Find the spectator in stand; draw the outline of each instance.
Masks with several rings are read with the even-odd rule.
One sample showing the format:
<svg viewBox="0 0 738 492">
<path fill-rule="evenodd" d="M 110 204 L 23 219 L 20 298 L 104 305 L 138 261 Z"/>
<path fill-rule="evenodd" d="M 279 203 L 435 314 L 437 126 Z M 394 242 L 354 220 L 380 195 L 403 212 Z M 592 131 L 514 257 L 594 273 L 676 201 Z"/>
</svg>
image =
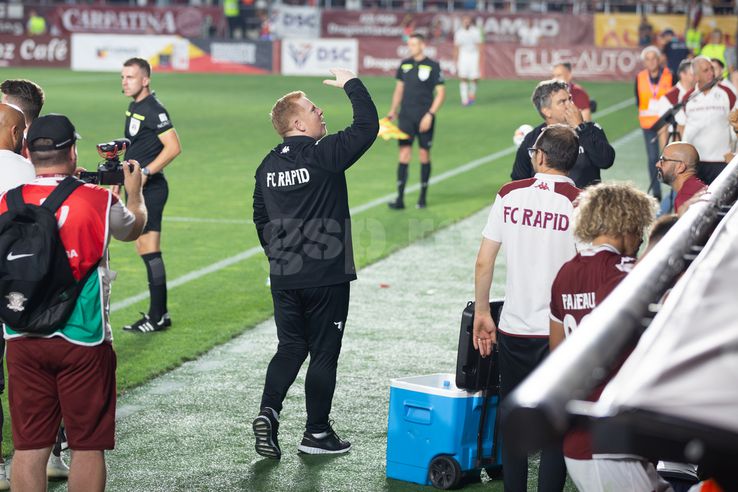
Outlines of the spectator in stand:
<svg viewBox="0 0 738 492">
<path fill-rule="evenodd" d="M 697 177 L 697 166 L 699 162 L 699 155 L 694 146 L 683 142 L 673 142 L 666 146 L 657 164 L 659 179 L 665 184 L 671 186 L 676 193 L 674 204 L 674 212 L 680 215 L 686 210 L 685 204 L 695 195 L 706 188 L 705 183 Z"/>
<path fill-rule="evenodd" d="M 695 88 L 685 94 L 682 100 L 685 104 L 684 113 L 676 115 L 682 140 L 695 146 L 700 157 L 697 174 L 703 182 L 709 185 L 726 166 L 725 158 L 732 148 L 733 130 L 729 123 L 728 116 L 736 107 L 736 95 L 729 89 L 717 81 L 710 59 L 700 55 L 691 62 L 696 81 Z"/>
<path fill-rule="evenodd" d="M 710 35 L 708 43 L 703 46 L 699 54 L 709 59 L 715 58 L 721 61 L 723 67 L 727 67 L 726 54 L 726 45 L 724 41 L 722 31 L 719 29 L 714 29 Z M 724 69 L 722 76 L 727 78 L 728 74 Z"/>
<path fill-rule="evenodd" d="M 581 112 L 582 117 L 585 122 L 592 121 L 590 99 L 586 91 L 580 86 L 572 81 L 573 77 L 572 72 L 572 67 L 571 63 L 566 62 L 554 65 L 552 72 L 552 78 L 566 82 L 569 86 L 569 90 L 574 104 Z"/>
<path fill-rule="evenodd" d="M 243 33 L 242 31 L 243 27 L 238 0 L 223 0 L 223 11 L 228 23 L 228 34 L 230 39 L 240 39 Z"/>
<path fill-rule="evenodd" d="M 46 25 L 46 21 L 44 17 L 38 14 L 36 10 L 30 9 L 27 24 L 27 31 L 28 35 L 33 36 L 40 36 L 45 34 L 47 29 Z"/>
<path fill-rule="evenodd" d="M 645 13 L 643 13 L 638 29 L 639 46 L 645 47 L 651 45 L 653 42 L 653 26 L 648 20 Z"/>
<path fill-rule="evenodd" d="M 671 28 L 667 28 L 660 34 L 661 48 L 665 60 L 665 64 L 673 74 L 677 72 L 682 61 L 690 56 L 690 52 L 684 40 L 676 36 Z"/>
<path fill-rule="evenodd" d="M 671 70 L 660 65 L 661 51 L 655 46 L 648 46 L 641 51 L 641 58 L 644 68 L 637 76 L 635 82 L 636 105 L 638 109 L 639 122 L 644 136 L 647 153 L 647 163 L 650 182 L 649 189 L 655 198 L 660 202 L 662 197 L 661 190 L 656 174 L 656 162 L 659 156 L 659 144 L 657 131 L 650 129 L 659 118 L 658 106 L 657 101 L 673 87 Z"/>
</svg>

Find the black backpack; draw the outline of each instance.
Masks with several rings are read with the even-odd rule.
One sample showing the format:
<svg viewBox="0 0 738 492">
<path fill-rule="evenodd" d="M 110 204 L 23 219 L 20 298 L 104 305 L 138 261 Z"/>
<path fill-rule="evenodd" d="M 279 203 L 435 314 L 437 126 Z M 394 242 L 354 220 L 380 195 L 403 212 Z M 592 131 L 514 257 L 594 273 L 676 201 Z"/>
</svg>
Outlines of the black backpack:
<svg viewBox="0 0 738 492">
<path fill-rule="evenodd" d="M 80 292 L 91 272 L 97 270 L 95 265 L 79 282 L 75 280 L 67 256 L 65 248 L 60 238 L 55 212 L 61 205 L 83 182 L 71 176 L 61 181 L 41 205 L 24 203 L 22 195 L 22 186 L 8 191 L 6 197 L 8 210 L 0 216 L 0 320 L 15 331 L 28 334 L 47 335 L 63 327 L 73 311 Z"/>
</svg>

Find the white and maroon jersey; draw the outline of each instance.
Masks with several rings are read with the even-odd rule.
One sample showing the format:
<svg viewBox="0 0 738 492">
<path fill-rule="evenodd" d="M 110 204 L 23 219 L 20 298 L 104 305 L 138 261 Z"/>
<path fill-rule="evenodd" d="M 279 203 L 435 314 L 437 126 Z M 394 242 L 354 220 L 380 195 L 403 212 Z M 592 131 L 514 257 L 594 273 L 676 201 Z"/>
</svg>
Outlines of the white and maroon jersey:
<svg viewBox="0 0 738 492">
<path fill-rule="evenodd" d="M 583 251 L 562 266 L 553 283 L 551 290 L 550 319 L 564 325 L 564 331 L 567 337 L 572 333 L 587 315 L 606 298 L 632 268 L 635 262 L 634 258 L 621 255 L 617 249 L 609 245 L 599 245 Z M 593 459 L 591 437 L 587 429 L 575 427 L 565 435 L 563 444 L 564 456 L 573 459 Z M 596 402 L 607 383 L 603 382 L 595 388 L 588 399 Z"/>
<path fill-rule="evenodd" d="M 49 336 L 60 336 L 73 343 L 84 345 L 93 345 L 112 340 L 108 314 L 111 273 L 108 269 L 108 259 L 107 250 L 110 233 L 119 239 L 126 238 L 133 226 L 135 218 L 110 191 L 87 183 L 74 191 L 62 204 L 56 212 L 60 237 L 65 249 L 74 278 L 80 280 L 99 262 L 97 275 L 91 275 L 88 288 L 82 290 L 75 310 L 84 310 L 86 315 L 84 322 L 71 326 L 69 321 L 66 327 Z M 41 205 L 65 176 L 40 177 L 23 187 L 23 199 L 25 203 Z M 5 326 L 5 339 L 11 339 L 22 335 Z M 0 214 L 7 212 L 6 198 L 4 194 L 0 198 Z"/>
<path fill-rule="evenodd" d="M 566 337 L 570 335 L 582 321 L 620 282 L 633 267 L 635 259 L 631 257 L 621 255 L 616 248 L 606 244 L 589 248 L 581 252 L 563 265 L 556 276 L 551 289 L 550 318 L 555 321 L 564 325 Z"/>
<path fill-rule="evenodd" d="M 576 251 L 572 228 L 573 203 L 580 191 L 568 177 L 557 175 L 538 173 L 532 178 L 510 182 L 502 187 L 496 197 L 483 232 L 485 238 L 503 244 L 507 268 L 505 295 L 505 303 L 498 328 L 504 333 L 515 336 L 548 338 L 549 325 L 548 321 L 551 285 L 561 266 L 575 255 Z"/>
<path fill-rule="evenodd" d="M 702 92 L 694 96 L 694 89 L 688 92 L 683 96 L 682 101 L 688 101 L 684 108 L 684 116 L 677 115 L 677 122 L 684 126 L 683 140 L 695 146 L 699 154 L 701 161 L 712 162 L 724 162 L 724 155 L 731 150 L 731 143 L 733 136 L 733 130 L 728 121 L 728 116 L 731 111 L 736 108 L 736 96 L 732 91 L 719 82 L 706 94 Z"/>
</svg>

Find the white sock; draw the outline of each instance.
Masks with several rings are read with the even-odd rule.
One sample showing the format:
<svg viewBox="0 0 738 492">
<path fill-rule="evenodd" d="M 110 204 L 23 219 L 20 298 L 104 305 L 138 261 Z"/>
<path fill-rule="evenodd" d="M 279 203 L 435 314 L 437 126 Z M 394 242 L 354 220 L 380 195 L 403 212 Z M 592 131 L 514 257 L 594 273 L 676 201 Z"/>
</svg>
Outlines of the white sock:
<svg viewBox="0 0 738 492">
<path fill-rule="evenodd" d="M 311 433 L 311 435 L 317 439 L 322 439 L 328 436 L 330 434 L 326 431 L 318 433 Z"/>
<path fill-rule="evenodd" d="M 468 102 L 468 83 L 464 80 L 460 81 L 460 92 L 461 100 L 462 104 L 467 104 Z"/>
<path fill-rule="evenodd" d="M 474 100 L 476 96 L 477 84 L 475 81 L 473 81 L 469 83 L 469 87 L 468 91 L 469 93 L 469 97 Z"/>
</svg>

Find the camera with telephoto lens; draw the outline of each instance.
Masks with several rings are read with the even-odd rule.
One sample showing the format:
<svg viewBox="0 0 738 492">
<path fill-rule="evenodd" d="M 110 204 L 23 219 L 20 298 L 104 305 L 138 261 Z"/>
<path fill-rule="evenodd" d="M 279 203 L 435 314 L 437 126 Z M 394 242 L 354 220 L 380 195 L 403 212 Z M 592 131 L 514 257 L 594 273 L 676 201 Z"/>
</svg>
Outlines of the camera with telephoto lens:
<svg viewBox="0 0 738 492">
<path fill-rule="evenodd" d="M 88 172 L 84 171 L 80 173 L 79 178 L 86 183 L 101 185 L 121 185 L 124 181 L 123 165 L 120 161 L 120 157 L 130 145 L 130 140 L 125 138 L 121 138 L 105 143 L 101 143 L 97 145 L 97 150 L 99 154 L 104 160 L 98 164 L 97 171 Z"/>
</svg>

